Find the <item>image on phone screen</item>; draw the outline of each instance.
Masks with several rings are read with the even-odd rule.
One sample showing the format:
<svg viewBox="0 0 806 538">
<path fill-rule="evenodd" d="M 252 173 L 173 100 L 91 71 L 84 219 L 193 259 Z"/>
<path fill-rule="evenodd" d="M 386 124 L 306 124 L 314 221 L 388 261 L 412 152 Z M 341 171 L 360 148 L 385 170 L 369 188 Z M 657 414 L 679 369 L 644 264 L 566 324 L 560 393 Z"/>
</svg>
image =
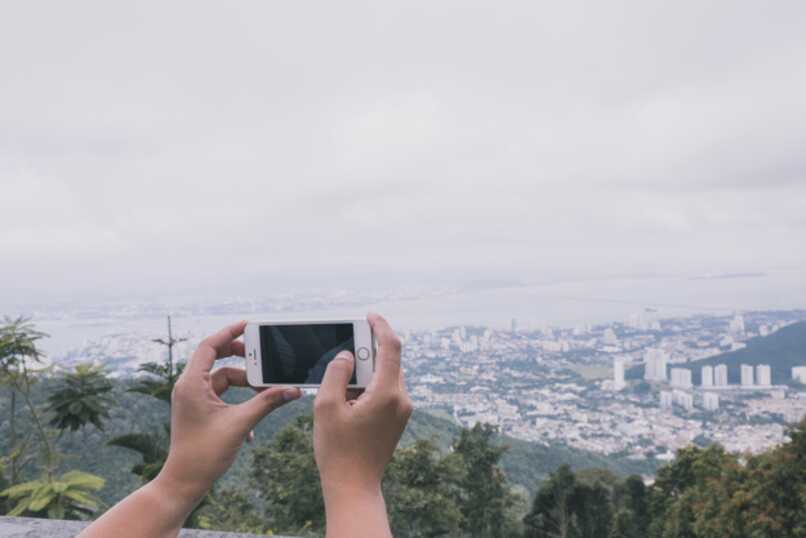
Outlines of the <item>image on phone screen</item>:
<svg viewBox="0 0 806 538">
<path fill-rule="evenodd" d="M 353 323 L 334 323 L 329 324 L 263 325 L 259 329 L 263 380 L 264 384 L 321 384 L 326 368 L 339 352 L 346 350 L 355 353 Z M 349 384 L 357 384 L 355 370 Z"/>
</svg>

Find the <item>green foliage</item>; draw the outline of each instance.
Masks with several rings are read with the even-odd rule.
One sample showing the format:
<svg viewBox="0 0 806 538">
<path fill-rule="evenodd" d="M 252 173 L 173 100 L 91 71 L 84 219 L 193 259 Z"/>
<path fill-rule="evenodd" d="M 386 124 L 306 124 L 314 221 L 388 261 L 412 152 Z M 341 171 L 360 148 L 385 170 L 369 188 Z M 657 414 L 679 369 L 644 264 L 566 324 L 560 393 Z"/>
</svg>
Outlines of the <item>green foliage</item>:
<svg viewBox="0 0 806 538">
<path fill-rule="evenodd" d="M 32 322 L 25 317 L 11 318 L 5 317 L 0 328 L 0 375 L 6 376 L 11 375 L 26 361 L 40 362 L 43 355 L 36 346 L 38 341 L 48 336 L 44 333 L 36 330 Z"/>
<path fill-rule="evenodd" d="M 70 471 L 57 478 L 45 477 L 12 486 L 0 492 L 0 496 L 5 497 L 17 505 L 7 514 L 11 516 L 20 516 L 45 517 L 57 519 L 83 519 L 98 510 L 101 502 L 93 495 L 104 486 L 104 480 L 97 476 L 79 471 Z"/>
<path fill-rule="evenodd" d="M 255 500 L 250 498 L 244 490 L 233 488 L 228 488 L 213 492 L 208 497 L 208 502 L 197 513 L 198 528 L 218 530 L 225 529 L 230 532 L 257 534 L 266 534 L 269 530 L 264 517 L 261 516 L 255 506 Z"/>
<path fill-rule="evenodd" d="M 390 517 L 391 527 L 395 536 L 417 537 L 452 536 L 458 535 L 463 521 L 463 516 L 460 508 L 461 496 L 461 480 L 464 472 L 463 463 L 459 458 L 443 457 L 433 442 L 426 440 L 419 440 L 413 445 L 397 450 L 393 459 L 386 470 L 384 481 L 384 492 Z"/>
<path fill-rule="evenodd" d="M 61 430 L 77 431 L 88 424 L 92 424 L 100 430 L 104 430 L 103 421 L 109 418 L 109 409 L 113 403 L 108 394 L 113 387 L 100 367 L 94 367 L 90 364 L 76 365 L 75 371 L 65 375 L 62 381 L 62 386 L 57 388 L 48 398 L 48 411 L 53 415 L 49 424 Z"/>
<path fill-rule="evenodd" d="M 132 466 L 131 472 L 140 477 L 144 483 L 154 479 L 158 475 L 164 464 L 168 454 L 168 435 L 161 435 L 155 432 L 150 433 L 132 433 L 116 437 L 108 441 L 109 445 L 128 449 L 137 453 L 141 456 L 141 461 Z"/>
<path fill-rule="evenodd" d="M 298 417 L 288 426 L 279 432 L 270 443 L 253 451 L 251 485 L 258 494 L 266 519 L 274 530 L 292 533 L 309 530 L 318 531 L 324 528 L 324 506 L 318 473 L 313 454 L 313 441 L 312 437 L 313 425 L 312 417 L 307 415 Z"/>
<path fill-rule="evenodd" d="M 151 362 L 141 365 L 138 369 L 138 371 L 149 375 L 137 380 L 136 384 L 128 390 L 156 398 L 170 404 L 172 391 L 178 377 L 186 366 L 184 362 L 177 363 L 175 366 L 171 363 L 160 364 L 158 363 Z"/>
<path fill-rule="evenodd" d="M 463 518 L 462 526 L 465 531 L 479 537 L 499 538 L 515 533 L 514 524 L 507 516 L 516 499 L 510 489 L 500 464 L 501 459 L 507 448 L 496 443 L 497 429 L 489 424 L 477 424 L 471 429 L 463 429 L 453 447 L 455 457 L 461 459 L 462 476 L 460 480 L 461 496 L 460 508 Z"/>
</svg>

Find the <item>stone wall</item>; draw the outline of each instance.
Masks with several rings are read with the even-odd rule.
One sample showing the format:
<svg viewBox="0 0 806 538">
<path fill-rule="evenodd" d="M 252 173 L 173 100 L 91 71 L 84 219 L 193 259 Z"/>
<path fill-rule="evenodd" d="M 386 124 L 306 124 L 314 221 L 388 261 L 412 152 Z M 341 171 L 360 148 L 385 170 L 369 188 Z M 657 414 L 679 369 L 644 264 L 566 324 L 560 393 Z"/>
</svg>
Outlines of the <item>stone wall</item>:
<svg viewBox="0 0 806 538">
<path fill-rule="evenodd" d="M 25 518 L 0 517 L 0 538 L 71 538 L 78 534 L 89 522 L 82 522 Z M 258 538 L 256 535 L 210 531 L 186 530 L 180 532 L 180 538 Z M 278 535 L 273 538 L 283 538 Z"/>
</svg>

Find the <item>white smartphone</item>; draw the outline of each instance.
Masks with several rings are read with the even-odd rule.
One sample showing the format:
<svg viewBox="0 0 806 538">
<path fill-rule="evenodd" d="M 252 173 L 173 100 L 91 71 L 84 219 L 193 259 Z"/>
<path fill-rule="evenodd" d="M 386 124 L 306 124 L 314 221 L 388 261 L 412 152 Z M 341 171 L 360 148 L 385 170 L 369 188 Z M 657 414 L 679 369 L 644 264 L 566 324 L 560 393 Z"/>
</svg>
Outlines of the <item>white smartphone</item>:
<svg viewBox="0 0 806 538">
<path fill-rule="evenodd" d="M 280 386 L 309 387 L 319 387 L 328 365 L 342 349 L 350 351 L 355 357 L 355 369 L 348 388 L 366 388 L 375 370 L 375 348 L 371 327 L 366 320 L 358 319 L 338 320 L 249 322 L 246 327 L 244 337 L 247 378 L 249 384 L 254 387 Z"/>
</svg>

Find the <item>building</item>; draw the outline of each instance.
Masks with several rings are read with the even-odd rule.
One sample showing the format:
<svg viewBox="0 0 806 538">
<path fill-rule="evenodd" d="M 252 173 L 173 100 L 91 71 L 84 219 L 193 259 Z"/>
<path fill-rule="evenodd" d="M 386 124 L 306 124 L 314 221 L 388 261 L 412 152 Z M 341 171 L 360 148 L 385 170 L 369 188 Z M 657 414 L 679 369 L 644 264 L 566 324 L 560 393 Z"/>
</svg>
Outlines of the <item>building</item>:
<svg viewBox="0 0 806 538">
<path fill-rule="evenodd" d="M 704 366 L 701 370 L 701 386 L 704 388 L 712 387 L 714 384 L 714 368 L 711 366 Z"/>
<path fill-rule="evenodd" d="M 734 317 L 729 323 L 729 327 L 728 329 L 731 336 L 736 339 L 740 339 L 744 338 L 745 334 L 745 325 L 743 316 L 741 314 L 737 313 Z"/>
<path fill-rule="evenodd" d="M 613 370 L 614 374 L 613 385 L 613 389 L 616 391 L 620 391 L 625 388 L 626 384 L 625 379 L 625 359 L 622 357 L 615 357 L 613 363 Z"/>
<path fill-rule="evenodd" d="M 518 321 L 516 318 L 512 318 L 511 323 L 511 332 L 513 333 L 517 333 L 519 328 Z"/>
<path fill-rule="evenodd" d="M 619 341 L 617 335 L 613 329 L 608 327 L 603 334 L 603 343 L 609 345 L 617 345 Z"/>
<path fill-rule="evenodd" d="M 720 402 L 719 395 L 712 392 L 708 392 L 703 394 L 703 406 L 705 410 L 711 411 L 715 411 L 719 409 Z"/>
<path fill-rule="evenodd" d="M 644 356 L 645 368 L 644 379 L 648 381 L 667 381 L 667 372 L 668 356 L 663 350 L 655 349 L 649 349 Z"/>
<path fill-rule="evenodd" d="M 755 371 L 757 384 L 761 386 L 772 386 L 771 369 L 770 365 L 757 365 Z"/>
<path fill-rule="evenodd" d="M 741 364 L 741 385 L 744 387 L 750 387 L 754 386 L 754 371 L 753 366 L 749 365 Z"/>
<path fill-rule="evenodd" d="M 671 409 L 673 406 L 673 395 L 671 391 L 660 391 L 660 407 L 663 409 Z"/>
<path fill-rule="evenodd" d="M 727 365 L 722 364 L 716 366 L 714 370 L 714 385 L 720 387 L 727 387 L 729 383 L 728 380 L 728 372 Z"/>
<path fill-rule="evenodd" d="M 672 387 L 679 388 L 689 389 L 693 387 L 692 378 L 692 374 L 691 370 L 683 368 L 673 368 L 670 370 L 671 382 Z"/>
<path fill-rule="evenodd" d="M 792 367 L 792 377 L 793 381 L 796 381 L 803 384 L 806 384 L 806 366 L 799 367 Z"/>
<path fill-rule="evenodd" d="M 674 390 L 672 394 L 674 404 L 675 404 L 689 411 L 693 410 L 694 406 L 693 397 L 690 393 L 680 390 Z"/>
</svg>

